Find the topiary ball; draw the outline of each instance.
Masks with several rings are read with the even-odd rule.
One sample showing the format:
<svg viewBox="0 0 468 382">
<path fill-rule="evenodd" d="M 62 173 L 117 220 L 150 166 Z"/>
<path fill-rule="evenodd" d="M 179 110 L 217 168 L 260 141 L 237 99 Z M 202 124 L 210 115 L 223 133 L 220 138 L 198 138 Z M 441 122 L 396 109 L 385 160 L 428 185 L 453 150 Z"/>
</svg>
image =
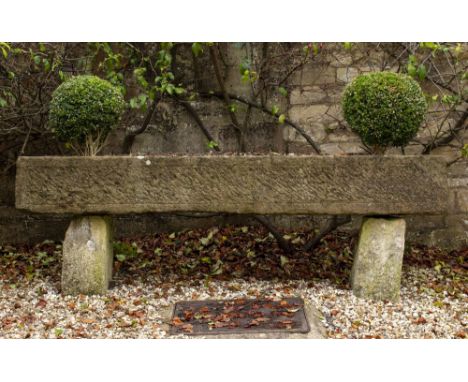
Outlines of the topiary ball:
<svg viewBox="0 0 468 382">
<path fill-rule="evenodd" d="M 376 72 L 358 76 L 345 89 L 342 101 L 344 116 L 353 131 L 357 133 L 365 144 L 376 147 L 405 146 L 416 134 L 424 118 L 427 108 L 427 103 L 419 84 L 409 76 L 402 74 L 390 72 Z"/>
<path fill-rule="evenodd" d="M 99 137 L 103 140 L 107 135 L 117 124 L 125 107 L 125 102 L 122 94 L 120 90 L 109 82 L 96 76 L 88 75 L 82 75 L 73 77 L 63 83 L 53 92 L 49 112 L 49 124 L 59 139 L 69 142 L 75 141 L 82 143 L 89 137 Z"/>
</svg>

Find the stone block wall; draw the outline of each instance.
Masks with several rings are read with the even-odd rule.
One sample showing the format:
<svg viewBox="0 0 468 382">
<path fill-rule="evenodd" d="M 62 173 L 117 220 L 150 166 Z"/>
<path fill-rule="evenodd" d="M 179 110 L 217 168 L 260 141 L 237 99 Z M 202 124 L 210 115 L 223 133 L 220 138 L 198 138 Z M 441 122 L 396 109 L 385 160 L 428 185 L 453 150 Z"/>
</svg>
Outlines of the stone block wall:
<svg viewBox="0 0 468 382">
<path fill-rule="evenodd" d="M 356 135 L 350 131 L 343 119 L 340 106 L 341 96 L 346 84 L 359 74 L 379 70 L 395 70 L 394 61 L 386 59 L 380 50 L 374 50 L 365 44 L 355 44 L 351 50 L 328 44 L 326 49 L 286 79 L 283 85 L 288 91 L 287 97 L 283 97 L 273 90 L 269 91 L 268 107 L 274 104 L 293 122 L 301 126 L 319 145 L 324 155 L 355 155 L 365 153 L 365 149 Z M 447 196 L 450 206 L 449 211 L 443 215 L 407 218 L 408 236 L 411 241 L 454 248 L 468 245 L 468 162 L 460 161 L 447 168 L 450 178 L 450 191 Z M 187 154 L 216 153 L 209 149 L 206 138 L 192 118 L 182 106 L 170 101 L 160 103 L 148 129 L 142 134 L 137 136 L 131 148 L 132 155 L 158 154 Z M 62 238 L 70 217 L 26 214 L 14 210 L 13 175 L 0 179 L 0 242 L 33 241 L 49 238 Z M 297 131 L 290 126 L 278 124 L 273 118 L 260 111 L 253 109 L 246 133 L 247 151 L 262 153 L 274 152 L 286 154 L 315 154 L 313 149 Z M 247 219 L 237 216 L 210 216 L 202 218 L 182 215 L 149 215 L 120 216 L 116 220 L 117 236 L 132 235 L 237 222 L 244 224 Z M 236 136 L 225 107 L 218 98 L 202 98 L 192 103 L 207 128 L 219 144 L 223 153 L 234 153 L 237 147 Z M 231 44 L 224 44 L 224 76 L 228 91 L 248 98 L 250 94 L 250 85 L 241 81 L 239 66 L 244 52 Z M 277 216 L 273 220 L 278 226 L 290 230 L 301 228 L 316 228 L 324 222 L 324 217 L 295 217 Z M 106 154 L 121 154 L 122 129 L 109 136 Z M 434 133 L 436 114 L 429 114 L 417 138 L 422 141 Z M 207 90 L 218 90 L 211 66 L 206 62 L 202 86 Z M 178 61 L 179 68 L 188 79 L 191 75 L 191 58 L 182 56 Z M 443 155 L 451 159 L 456 157 L 458 150 L 450 147 L 442 147 L 432 151 L 431 155 Z M 415 143 L 405 147 L 405 154 L 419 154 L 423 147 Z M 284 76 L 280 62 L 271 74 L 272 82 L 277 78 Z M 248 107 L 238 104 L 239 120 L 243 120 Z M 390 149 L 387 154 L 402 154 L 400 149 Z M 459 139 L 468 142 L 467 129 Z M 354 227 L 359 223 L 357 217 L 350 226 Z M 41 150 L 36 150 L 29 155 L 42 154 Z M 429 91 L 431 85 L 425 85 Z"/>
</svg>

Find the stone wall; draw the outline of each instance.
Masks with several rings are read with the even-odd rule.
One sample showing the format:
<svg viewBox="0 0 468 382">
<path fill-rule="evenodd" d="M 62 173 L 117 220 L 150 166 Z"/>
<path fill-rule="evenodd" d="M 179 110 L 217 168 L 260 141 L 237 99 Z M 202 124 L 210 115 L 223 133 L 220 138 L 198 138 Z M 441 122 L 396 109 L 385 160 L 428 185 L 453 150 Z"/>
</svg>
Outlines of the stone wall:
<svg viewBox="0 0 468 382">
<path fill-rule="evenodd" d="M 283 85 L 289 91 L 286 98 L 270 87 L 267 103 L 270 108 L 274 103 L 293 122 L 301 126 L 319 145 L 324 155 L 345 155 L 364 154 L 365 150 L 357 136 L 350 131 L 343 119 L 340 106 L 341 95 L 347 83 L 360 73 L 386 69 L 394 71 L 393 62 L 384 58 L 381 52 L 357 43 L 350 51 L 329 45 L 325 51 L 287 78 Z M 450 207 L 447 214 L 421 217 L 413 216 L 408 218 L 408 231 L 409 239 L 417 242 L 454 248 L 468 245 L 468 163 L 459 161 L 448 168 L 450 191 L 447 196 Z M 160 103 L 149 127 L 146 132 L 137 136 L 131 148 L 132 155 L 156 154 L 160 153 L 197 154 L 216 153 L 208 147 L 206 138 L 192 118 L 182 106 L 170 101 Z M 31 241 L 62 238 L 70 217 L 26 214 L 14 210 L 14 179 L 13 174 L 0 180 L 0 242 Z M 247 151 L 260 153 L 275 152 L 287 154 L 315 154 L 313 149 L 297 131 L 289 126 L 277 123 L 275 119 L 260 111 L 238 104 L 239 120 L 243 121 L 247 111 L 251 116 L 246 133 Z M 202 217 L 183 215 L 148 215 L 122 216 L 116 220 L 117 236 L 142 234 L 154 232 L 237 222 L 246 223 L 240 216 Z M 192 103 L 207 128 L 219 144 L 223 153 L 235 153 L 237 146 L 236 136 L 225 107 L 221 101 L 215 97 L 199 99 Z M 228 91 L 249 98 L 250 84 L 240 81 L 239 64 L 245 54 L 233 44 L 223 44 L 225 69 L 224 76 Z M 288 217 L 276 216 L 273 222 L 286 229 L 315 228 L 324 221 L 324 217 Z M 109 137 L 106 154 L 120 154 L 123 131 L 118 130 Z M 202 86 L 207 90 L 216 90 L 216 81 L 210 65 L 202 62 L 203 70 Z M 422 141 L 433 133 L 436 121 L 435 116 L 430 114 L 417 138 Z M 186 79 L 191 77 L 191 57 L 182 53 L 177 65 Z M 430 153 L 455 158 L 458 149 L 442 146 Z M 285 70 L 280 63 L 269 72 L 271 83 L 284 76 Z M 405 149 L 405 154 L 417 154 L 421 152 L 422 146 L 414 142 Z M 401 154 L 401 150 L 391 149 L 387 154 Z M 41 154 L 44 150 L 37 149 L 27 154 Z M 468 141 L 466 129 L 462 140 Z M 357 226 L 355 220 L 350 226 Z"/>
</svg>

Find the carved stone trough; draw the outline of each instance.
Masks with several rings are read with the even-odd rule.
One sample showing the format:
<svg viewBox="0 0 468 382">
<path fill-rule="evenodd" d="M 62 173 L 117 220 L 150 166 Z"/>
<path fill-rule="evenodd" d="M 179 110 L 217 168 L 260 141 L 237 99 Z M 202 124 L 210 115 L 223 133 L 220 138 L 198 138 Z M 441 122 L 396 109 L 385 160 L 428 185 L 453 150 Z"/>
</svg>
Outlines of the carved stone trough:
<svg viewBox="0 0 468 382">
<path fill-rule="evenodd" d="M 292 214 L 364 215 L 363 222 L 352 271 L 352 288 L 357 296 L 378 299 L 397 300 L 399 296 L 401 270 L 405 239 L 405 222 L 401 215 L 444 213 L 447 205 L 447 183 L 444 159 L 432 156 L 301 156 L 264 155 L 260 156 L 144 156 L 52 157 L 19 157 L 17 165 L 16 188 L 16 208 L 41 213 L 66 213 L 75 215 L 64 237 L 62 283 L 64 293 L 105 293 L 111 276 L 112 262 L 112 224 L 110 216 L 115 214 L 189 212 L 219 212 L 241 214 Z"/>
</svg>

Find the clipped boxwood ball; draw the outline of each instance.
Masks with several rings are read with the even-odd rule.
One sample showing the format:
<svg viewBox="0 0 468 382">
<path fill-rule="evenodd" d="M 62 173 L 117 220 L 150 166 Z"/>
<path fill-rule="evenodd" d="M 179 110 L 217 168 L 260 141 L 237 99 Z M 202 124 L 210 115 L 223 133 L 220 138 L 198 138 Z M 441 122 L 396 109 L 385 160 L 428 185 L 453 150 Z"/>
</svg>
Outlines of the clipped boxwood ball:
<svg viewBox="0 0 468 382">
<path fill-rule="evenodd" d="M 416 134 L 424 118 L 427 108 L 426 100 L 418 83 L 408 75 L 390 72 L 376 72 L 358 76 L 345 89 L 342 102 L 344 117 L 353 131 L 357 133 L 365 144 L 376 147 L 399 146 L 405 146 Z"/>
<path fill-rule="evenodd" d="M 68 142 L 76 141 L 82 143 L 89 137 L 104 139 L 107 135 L 115 126 L 119 120 L 124 109 L 125 103 L 121 91 L 109 82 L 96 76 L 88 75 L 82 75 L 73 77 L 63 83 L 53 92 L 49 113 L 49 122 L 50 126 L 59 139 Z"/>
</svg>

